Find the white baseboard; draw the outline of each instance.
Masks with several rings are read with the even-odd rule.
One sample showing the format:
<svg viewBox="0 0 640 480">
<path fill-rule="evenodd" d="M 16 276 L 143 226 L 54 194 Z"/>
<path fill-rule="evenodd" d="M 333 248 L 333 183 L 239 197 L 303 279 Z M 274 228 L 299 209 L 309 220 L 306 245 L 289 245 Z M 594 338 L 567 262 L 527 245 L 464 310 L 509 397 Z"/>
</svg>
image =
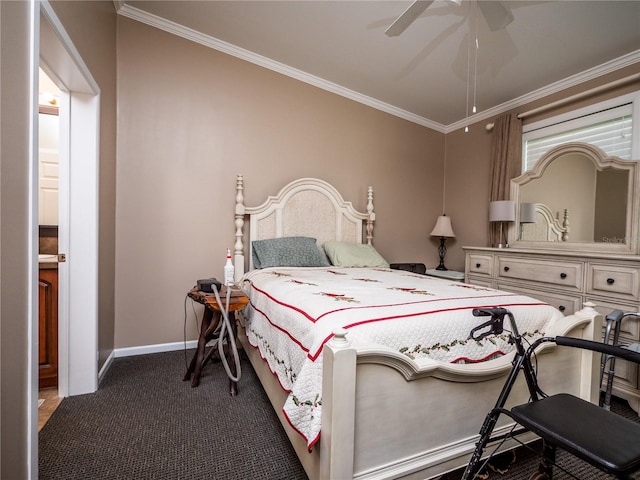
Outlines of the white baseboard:
<svg viewBox="0 0 640 480">
<path fill-rule="evenodd" d="M 119 348 L 115 349 L 114 352 L 115 358 L 117 358 L 138 355 L 143 355 L 164 352 L 187 349 L 195 349 L 197 346 L 197 340 L 191 340 L 193 341 L 182 342 L 176 342 L 143 346 Z"/>
<path fill-rule="evenodd" d="M 112 351 L 103 365 L 100 369 L 98 373 L 98 384 L 99 386 L 104 376 L 110 367 L 115 357 L 115 355 L 114 351 Z"/>
<path fill-rule="evenodd" d="M 186 341 L 142 346 L 121 348 L 113 350 L 99 371 L 98 376 L 98 386 L 112 364 L 115 358 L 149 354 L 173 351 L 187 349 L 193 349 L 197 348 L 197 340 Z"/>
</svg>

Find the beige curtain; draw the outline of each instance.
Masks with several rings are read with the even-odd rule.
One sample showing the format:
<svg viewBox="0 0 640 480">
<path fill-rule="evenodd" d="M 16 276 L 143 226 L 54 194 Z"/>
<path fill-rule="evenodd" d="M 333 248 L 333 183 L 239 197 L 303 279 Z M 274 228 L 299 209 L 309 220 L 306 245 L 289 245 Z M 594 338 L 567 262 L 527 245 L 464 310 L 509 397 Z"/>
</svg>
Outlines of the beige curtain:
<svg viewBox="0 0 640 480">
<path fill-rule="evenodd" d="M 522 121 L 517 118 L 517 114 L 505 114 L 496 119 L 494 123 L 491 162 L 490 201 L 510 200 L 510 180 L 521 174 L 522 149 Z M 499 227 L 497 224 L 490 227 L 490 246 L 503 242 L 499 238 Z"/>
</svg>

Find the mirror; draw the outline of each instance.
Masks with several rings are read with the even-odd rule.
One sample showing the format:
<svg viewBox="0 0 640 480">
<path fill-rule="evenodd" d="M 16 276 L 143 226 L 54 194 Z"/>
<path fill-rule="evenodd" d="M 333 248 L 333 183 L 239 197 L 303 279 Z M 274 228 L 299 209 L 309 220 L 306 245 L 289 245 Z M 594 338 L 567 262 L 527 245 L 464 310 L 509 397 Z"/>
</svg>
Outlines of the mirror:
<svg viewBox="0 0 640 480">
<path fill-rule="evenodd" d="M 609 251 L 631 253 L 637 253 L 638 211 L 638 174 L 637 161 L 628 161 L 615 157 L 610 157 L 597 147 L 584 143 L 568 143 L 550 150 L 539 161 L 533 170 L 511 181 L 511 197 L 516 203 L 516 222 L 510 227 L 510 243 L 515 246 L 542 248 Z M 535 204 L 535 218 L 521 212 L 532 211 L 531 204 Z"/>
</svg>

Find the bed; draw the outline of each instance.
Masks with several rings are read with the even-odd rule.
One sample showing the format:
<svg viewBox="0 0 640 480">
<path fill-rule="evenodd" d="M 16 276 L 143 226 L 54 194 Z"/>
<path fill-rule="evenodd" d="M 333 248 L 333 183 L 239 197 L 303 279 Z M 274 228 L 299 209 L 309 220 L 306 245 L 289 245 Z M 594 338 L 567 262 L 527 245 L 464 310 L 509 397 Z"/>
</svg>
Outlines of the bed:
<svg viewBox="0 0 640 480">
<path fill-rule="evenodd" d="M 291 182 L 256 208 L 244 206 L 244 179 L 240 174 L 236 180 L 234 263 L 237 281 L 250 297 L 250 304 L 239 317 L 238 339 L 249 358 L 309 478 L 314 479 L 350 479 L 433 478 L 466 464 L 476 442 L 480 425 L 497 398 L 514 357 L 505 338 L 488 340 L 484 345 L 472 345 L 467 336 L 470 328 L 483 322 L 470 314 L 472 307 L 503 305 L 514 311 L 528 335 L 569 335 L 592 339 L 602 320 L 591 304 L 567 318 L 549 305 L 521 295 L 390 269 L 373 245 L 375 218 L 372 187 L 366 188 L 366 212 L 359 212 L 331 185 L 319 179 L 305 178 Z M 596 399 L 599 360 L 589 353 L 567 351 L 548 346 L 538 351 L 538 366 L 545 391 L 564 390 L 590 400 Z M 509 399 L 523 404 L 529 396 L 522 383 Z M 284 262 L 278 254 L 300 248 Z M 506 423 L 497 428 L 506 430 L 511 426 Z"/>
</svg>

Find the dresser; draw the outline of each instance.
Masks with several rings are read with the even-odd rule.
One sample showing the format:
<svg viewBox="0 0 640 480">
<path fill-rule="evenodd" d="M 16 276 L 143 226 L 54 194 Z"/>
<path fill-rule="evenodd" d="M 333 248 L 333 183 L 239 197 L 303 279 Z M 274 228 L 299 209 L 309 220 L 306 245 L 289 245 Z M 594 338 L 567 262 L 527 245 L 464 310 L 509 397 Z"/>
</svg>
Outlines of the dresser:
<svg viewBox="0 0 640 480">
<path fill-rule="evenodd" d="M 467 283 L 528 295 L 555 306 L 567 316 L 582 308 L 584 302 L 593 302 L 599 312 L 606 315 L 615 309 L 626 311 L 640 311 L 640 256 L 634 255 L 605 254 L 563 251 L 539 251 L 515 248 L 497 248 L 463 247 L 465 254 L 465 279 Z M 640 374 L 636 364 L 617 360 L 616 365 L 616 375 L 614 381 L 614 394 L 627 400 L 634 410 L 640 411 Z M 620 338 L 623 343 L 640 343 L 640 319 L 632 317 L 623 321 Z"/>
</svg>

